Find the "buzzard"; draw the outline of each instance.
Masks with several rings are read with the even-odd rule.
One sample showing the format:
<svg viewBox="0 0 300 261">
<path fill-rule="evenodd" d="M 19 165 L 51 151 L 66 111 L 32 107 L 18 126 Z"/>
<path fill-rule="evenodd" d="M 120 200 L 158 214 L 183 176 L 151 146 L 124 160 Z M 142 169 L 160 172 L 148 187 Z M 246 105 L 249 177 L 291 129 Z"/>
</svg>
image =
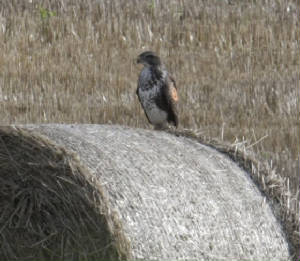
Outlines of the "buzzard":
<svg viewBox="0 0 300 261">
<path fill-rule="evenodd" d="M 165 67 L 158 56 L 153 52 L 147 51 L 140 54 L 137 59 L 137 63 L 143 64 L 144 66 L 139 76 L 138 83 L 138 87 L 136 93 L 143 108 L 147 118 L 150 124 L 154 125 L 155 129 L 164 129 L 168 127 L 168 123 L 177 127 L 178 125 L 177 105 L 178 99 L 177 91 L 175 81 L 169 74 Z"/>
</svg>

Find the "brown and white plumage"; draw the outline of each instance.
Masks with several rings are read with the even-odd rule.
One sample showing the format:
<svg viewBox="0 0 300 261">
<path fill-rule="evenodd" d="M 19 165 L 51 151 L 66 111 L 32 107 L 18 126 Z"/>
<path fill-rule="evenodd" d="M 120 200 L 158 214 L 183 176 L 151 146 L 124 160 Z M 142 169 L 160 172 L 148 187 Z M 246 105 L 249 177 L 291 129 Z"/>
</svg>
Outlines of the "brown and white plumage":
<svg viewBox="0 0 300 261">
<path fill-rule="evenodd" d="M 177 104 L 178 98 L 175 80 L 171 77 L 165 67 L 161 62 L 160 58 L 155 53 L 148 51 L 139 55 L 137 61 L 138 63 L 142 63 L 144 67 L 139 75 L 137 93 L 140 102 L 145 112 L 147 118 L 150 123 L 155 126 L 155 129 L 159 129 L 166 128 L 168 124 L 173 124 L 176 128 L 178 125 Z"/>
</svg>

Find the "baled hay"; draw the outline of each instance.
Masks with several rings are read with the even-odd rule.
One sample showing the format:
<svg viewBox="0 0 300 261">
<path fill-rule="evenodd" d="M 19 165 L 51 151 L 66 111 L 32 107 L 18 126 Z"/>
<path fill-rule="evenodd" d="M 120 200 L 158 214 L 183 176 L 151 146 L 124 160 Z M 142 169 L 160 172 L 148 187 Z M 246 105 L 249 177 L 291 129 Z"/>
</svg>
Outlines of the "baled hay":
<svg viewBox="0 0 300 261">
<path fill-rule="evenodd" d="M 206 137 L 200 133 L 197 133 L 192 130 L 184 129 L 182 130 L 169 130 L 168 132 L 177 136 L 182 136 L 190 138 L 215 149 L 218 151 L 227 155 L 249 174 L 251 178 L 268 200 L 272 206 L 273 212 L 282 225 L 289 242 L 291 255 L 295 261 L 299 261 L 300 251 L 300 237 L 299 224 L 300 220 L 299 205 L 299 189 L 295 195 L 292 194 L 289 187 L 289 180 L 282 177 L 271 168 L 268 163 L 259 160 L 246 148 L 237 144 L 228 144 L 223 141 Z"/>
<path fill-rule="evenodd" d="M 77 179 L 89 180 L 90 175 L 93 179 L 94 193 L 100 200 L 90 203 L 104 214 L 105 225 L 107 225 L 108 240 L 114 248 L 113 252 L 119 258 L 126 260 L 272 260 L 290 260 L 288 245 L 280 225 L 272 213 L 271 207 L 247 174 L 225 155 L 185 137 L 176 137 L 168 133 L 129 128 L 118 126 L 96 125 L 34 125 L 22 127 L 17 133 L 28 132 L 26 137 L 36 136 L 42 134 L 66 150 L 76 152 L 86 170 L 77 174 L 83 177 Z M 94 229 L 95 236 L 99 233 L 90 219 L 82 216 L 81 230 L 88 224 Z M 89 200 L 77 205 L 75 211 L 80 211 L 81 205 L 89 205 Z M 73 177 L 68 183 L 81 184 Z M 48 199 L 45 204 L 53 205 L 52 200 Z M 65 229 L 64 225 L 56 230 L 59 235 L 61 229 Z M 76 228 L 70 225 L 67 233 Z M 44 237 L 45 244 L 52 240 Z M 67 153 L 63 156 L 69 159 L 71 154 Z M 78 214 L 74 213 L 72 218 L 78 219 Z M 60 187 L 51 186 L 55 192 Z M 60 243 L 60 249 L 64 249 L 64 244 Z M 27 171 L 19 174 L 26 175 Z"/>
<path fill-rule="evenodd" d="M 96 125 L 35 125 L 22 127 L 22 129 L 2 128 L 0 132 L 1 200 L 1 260 L 94 260 L 258 260 L 290 260 L 287 243 L 280 226 L 273 214 L 269 205 L 245 172 L 224 155 L 184 137 L 177 137 L 164 132 L 158 132 L 114 126 Z M 79 161 L 74 152 L 80 157 Z"/>
<path fill-rule="evenodd" d="M 107 205 L 100 189 L 90 183 L 91 178 L 89 173 L 79 162 L 73 154 L 55 145 L 48 140 L 21 130 L 16 130 L 10 127 L 1 127 L 0 132 L 0 260 L 100 260 L 123 260 L 128 257 L 127 244 L 118 233 L 118 223 L 106 208 Z"/>
</svg>

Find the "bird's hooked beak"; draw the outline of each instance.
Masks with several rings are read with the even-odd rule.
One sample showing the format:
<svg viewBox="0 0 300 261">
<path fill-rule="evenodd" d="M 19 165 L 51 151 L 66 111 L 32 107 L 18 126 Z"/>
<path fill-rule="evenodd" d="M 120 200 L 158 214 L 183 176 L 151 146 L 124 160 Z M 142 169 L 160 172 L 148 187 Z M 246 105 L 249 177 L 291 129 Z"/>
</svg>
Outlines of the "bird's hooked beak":
<svg viewBox="0 0 300 261">
<path fill-rule="evenodd" d="M 136 61 L 137 64 L 140 64 L 141 62 L 141 60 L 139 56 Z"/>
</svg>

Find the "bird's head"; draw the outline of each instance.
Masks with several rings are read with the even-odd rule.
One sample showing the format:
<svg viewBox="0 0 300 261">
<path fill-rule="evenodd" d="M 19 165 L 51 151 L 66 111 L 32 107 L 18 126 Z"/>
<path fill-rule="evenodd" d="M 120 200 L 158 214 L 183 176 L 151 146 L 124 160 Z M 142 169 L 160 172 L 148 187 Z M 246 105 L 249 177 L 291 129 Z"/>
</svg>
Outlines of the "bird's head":
<svg viewBox="0 0 300 261">
<path fill-rule="evenodd" d="M 137 63 L 140 63 L 144 65 L 145 66 L 160 66 L 161 64 L 160 58 L 153 52 L 149 51 L 147 51 L 140 54 L 137 59 Z"/>
</svg>

